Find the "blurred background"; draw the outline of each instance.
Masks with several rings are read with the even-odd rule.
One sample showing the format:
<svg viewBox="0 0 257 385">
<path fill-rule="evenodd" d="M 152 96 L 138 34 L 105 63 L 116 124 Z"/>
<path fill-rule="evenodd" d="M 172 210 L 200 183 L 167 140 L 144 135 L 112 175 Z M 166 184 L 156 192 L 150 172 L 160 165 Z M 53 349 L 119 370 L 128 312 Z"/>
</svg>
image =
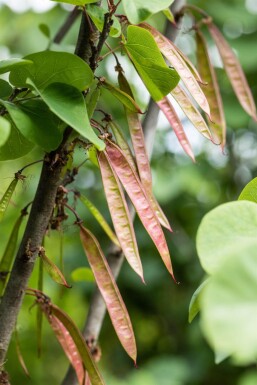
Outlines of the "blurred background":
<svg viewBox="0 0 257 385">
<path fill-rule="evenodd" d="M 208 142 L 181 116 L 196 157 L 196 165 L 184 154 L 165 118 L 160 115 L 151 165 L 154 183 L 154 191 L 173 228 L 173 234 L 166 233 L 178 285 L 172 281 L 151 241 L 139 221 L 134 222 L 147 285 L 143 285 L 126 263 L 117 281 L 132 320 L 138 345 L 138 368 L 134 367 L 119 343 L 107 315 L 100 337 L 100 344 L 102 351 L 101 367 L 107 384 L 118 385 L 235 385 L 253 385 L 252 374 L 256 368 L 243 368 L 232 366 L 228 360 L 216 366 L 214 356 L 201 334 L 198 318 L 188 324 L 188 307 L 192 295 L 203 279 L 203 272 L 199 263 L 195 247 L 196 232 L 202 218 L 209 210 L 222 203 L 235 200 L 246 183 L 257 174 L 257 138 L 256 125 L 244 112 L 237 101 L 221 65 L 216 49 L 210 41 L 211 52 L 216 66 L 224 103 L 227 125 L 227 144 L 223 154 L 219 147 Z M 70 8 L 47 0 L 0 0 L 0 60 L 12 57 L 19 57 L 46 49 L 48 45 L 48 39 L 39 28 L 39 24 L 47 24 L 52 38 L 64 21 Z M 67 361 L 50 328 L 45 321 L 43 332 L 42 357 L 37 358 L 36 319 L 36 308 L 29 309 L 33 302 L 32 298 L 26 298 L 17 325 L 22 353 L 32 379 L 26 378 L 19 364 L 13 340 L 8 357 L 7 369 L 11 372 L 11 384 L 60 384 L 68 366 Z M 257 92 L 257 48 L 257 0 L 224 0 L 205 1 L 189 0 L 189 4 L 195 4 L 210 14 L 238 55 L 256 100 Z M 73 285 L 72 289 L 61 289 L 46 276 L 44 291 L 74 319 L 79 327 L 83 326 L 94 284 L 90 282 L 72 282 L 71 273 L 75 268 L 88 265 L 80 243 L 77 230 L 73 224 L 74 218 L 70 215 L 61 235 L 51 232 L 45 240 L 47 255 L 59 265 L 62 239 L 66 279 Z M 1 238 L 0 253 L 4 250 L 10 232 L 20 210 L 32 199 L 37 185 L 41 165 L 37 164 L 25 170 L 26 179 L 17 189 L 0 229 Z M 85 162 L 73 186 L 84 193 L 110 219 L 102 188 L 99 172 L 90 162 Z M 0 196 L 2 196 L 14 173 L 29 162 L 44 157 L 38 148 L 21 159 L 0 163 Z M 186 16 L 176 43 L 194 61 L 195 43 L 193 33 L 189 30 L 193 22 Z M 122 107 L 108 94 L 103 94 L 100 107 L 112 115 L 123 129 L 127 130 Z M 132 66 L 121 56 L 121 62 L 142 106 L 146 106 L 147 94 L 143 86 L 138 87 L 138 80 Z M 104 250 L 108 250 L 108 241 L 96 222 L 84 208 L 78 204 L 78 210 L 85 223 L 101 241 Z M 60 46 L 51 48 L 73 52 L 79 25 L 78 19 Z M 109 56 L 100 67 L 98 71 L 109 78 L 113 83 L 117 82 L 113 58 Z M 163 15 L 157 15 L 152 22 L 162 29 L 165 22 Z M 79 164 L 86 158 L 82 149 L 76 152 L 75 165 Z M 38 267 L 37 265 L 30 282 L 30 287 L 37 287 Z"/>
</svg>

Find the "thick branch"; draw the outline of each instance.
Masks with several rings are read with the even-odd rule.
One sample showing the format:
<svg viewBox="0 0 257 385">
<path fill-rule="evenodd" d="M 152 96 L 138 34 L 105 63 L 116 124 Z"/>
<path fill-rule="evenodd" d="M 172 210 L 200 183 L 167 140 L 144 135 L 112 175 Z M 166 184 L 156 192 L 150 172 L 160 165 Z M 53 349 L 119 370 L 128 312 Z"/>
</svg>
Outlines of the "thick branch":
<svg viewBox="0 0 257 385">
<path fill-rule="evenodd" d="M 59 148 L 45 157 L 39 182 L 26 228 L 16 258 L 4 295 L 0 304 L 0 384 L 5 373 L 2 369 L 4 365 L 6 355 L 12 334 L 22 302 L 27 284 L 33 269 L 38 252 L 38 249 L 41 245 L 54 207 L 57 190 L 60 183 L 61 172 L 66 160 L 65 148 L 72 129 L 68 127 L 65 132 L 63 141 Z M 94 38 L 92 38 L 92 33 L 95 29 L 89 28 L 88 20 L 82 15 L 81 25 L 75 53 L 88 62 L 90 61 L 89 53 L 94 42 Z"/>
<path fill-rule="evenodd" d="M 99 290 L 96 288 L 91 300 L 83 332 L 84 339 L 97 341 L 100 333 L 106 312 L 106 305 Z M 151 158 L 159 111 L 158 107 L 151 98 L 149 103 L 148 110 L 143 123 L 143 127 L 145 138 L 145 143 L 149 159 Z M 107 256 L 108 263 L 112 271 L 114 277 L 117 279 L 121 269 L 124 259 L 124 255 L 121 249 L 112 243 Z M 179 31 L 180 20 L 178 20 L 176 29 L 171 23 L 167 23 L 165 34 L 170 40 L 175 41 L 176 38 Z M 72 367 L 70 366 L 64 379 L 61 385 L 77 385 L 77 378 Z M 175 15 L 185 4 L 185 0 L 176 0 L 172 8 Z M 133 219 L 135 215 L 134 207 L 128 201 L 130 213 Z"/>
</svg>

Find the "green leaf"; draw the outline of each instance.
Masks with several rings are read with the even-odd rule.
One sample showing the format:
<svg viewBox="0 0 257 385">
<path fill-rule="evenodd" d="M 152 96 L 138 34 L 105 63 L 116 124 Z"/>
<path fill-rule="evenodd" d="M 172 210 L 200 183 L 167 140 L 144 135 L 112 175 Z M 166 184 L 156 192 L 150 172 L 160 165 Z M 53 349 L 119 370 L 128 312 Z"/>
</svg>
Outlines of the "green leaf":
<svg viewBox="0 0 257 385">
<path fill-rule="evenodd" d="M 90 200 L 85 196 L 84 195 L 80 195 L 79 197 L 80 201 L 84 204 L 84 206 L 88 208 L 88 209 L 95 218 L 105 232 L 109 237 L 111 241 L 119 247 L 120 245 L 118 240 L 116 236 L 103 216 Z"/>
<path fill-rule="evenodd" d="M 71 276 L 72 280 L 75 282 L 87 281 L 88 282 L 94 282 L 95 280 L 94 275 L 91 269 L 90 268 L 82 267 L 80 268 L 78 268 L 72 271 Z"/>
<path fill-rule="evenodd" d="M 84 6 L 85 4 L 89 4 L 97 2 L 99 0 L 50 0 L 52 1 L 66 3 L 80 6 Z"/>
<path fill-rule="evenodd" d="M 28 67 L 34 63 L 32 61 L 28 59 L 12 58 L 13 59 L 8 59 L 0 61 L 0 74 L 3 74 L 11 71 L 12 70 L 17 69 L 20 67 L 24 67 L 24 66 Z"/>
<path fill-rule="evenodd" d="M 238 199 L 239 200 L 244 200 L 251 201 L 257 203 L 257 178 L 255 178 L 249 182 L 242 191 Z"/>
<path fill-rule="evenodd" d="M 94 144 L 100 151 L 104 149 L 105 145 L 103 141 L 99 139 L 93 130 L 91 126 L 88 118 L 86 106 L 85 101 L 80 91 L 76 88 L 70 85 L 62 83 L 54 83 L 50 85 L 42 91 L 38 90 L 31 80 L 28 80 L 29 84 L 33 86 L 53 113 L 55 114 L 62 120 L 69 125 L 82 136 L 87 139 Z"/>
<path fill-rule="evenodd" d="M 150 32 L 142 28 L 134 26 L 129 26 L 127 30 L 127 42 L 125 47 L 142 80 L 145 84 L 152 97 L 155 101 L 161 100 L 165 96 L 178 84 L 180 77 L 176 71 L 168 67 L 163 58 L 155 41 Z"/>
<path fill-rule="evenodd" d="M 99 165 L 97 157 L 97 150 L 95 146 L 94 145 L 90 146 L 87 150 L 87 153 L 88 157 L 92 164 L 96 166 L 98 169 L 99 167 Z"/>
<path fill-rule="evenodd" d="M 9 136 L 7 140 L 4 145 L 0 147 L 0 161 L 9 160 L 15 159 L 23 156 L 30 152 L 34 147 L 34 144 L 26 139 L 20 132 L 13 123 L 12 125 L 11 123 L 11 131 Z"/>
<path fill-rule="evenodd" d="M 50 29 L 48 25 L 47 24 L 41 23 L 38 27 L 39 29 L 46 38 L 50 39 L 51 35 Z"/>
<path fill-rule="evenodd" d="M 205 335 L 208 341 L 217 354 L 229 355 L 240 364 L 248 365 L 256 363 L 257 351 L 257 335 L 256 331 L 257 309 L 257 273 L 256 244 L 244 244 L 244 247 L 236 248 L 231 256 L 223 261 L 204 290 L 201 297 L 201 324 Z"/>
<path fill-rule="evenodd" d="M 175 23 L 174 15 L 173 14 L 169 8 L 167 8 L 162 11 L 162 12 L 165 16 L 171 23 Z"/>
<path fill-rule="evenodd" d="M 8 139 L 9 136 L 11 131 L 11 125 L 9 121 L 4 118 L 5 117 L 0 116 L 0 147 L 4 145 Z"/>
<path fill-rule="evenodd" d="M 8 82 L 2 79 L 0 79 L 0 98 L 3 99 L 8 98 L 11 94 L 12 92 L 12 88 Z"/>
<path fill-rule="evenodd" d="M 19 106 L 9 102 L 1 102 L 6 108 L 16 126 L 25 138 L 37 145 L 47 152 L 49 152 L 57 148 L 62 139 L 62 133 L 58 127 L 60 123 L 60 121 L 49 109 L 45 103 L 40 100 L 33 100 L 19 105 Z"/>
<path fill-rule="evenodd" d="M 241 201 L 237 201 L 221 205 L 208 213 L 203 219 L 198 230 L 197 237 L 197 249 L 200 261 L 203 268 L 208 274 L 214 274 L 227 257 L 228 259 L 230 256 L 240 252 L 244 253 L 245 248 L 251 245 L 257 249 L 257 206 L 254 202 Z"/>
<path fill-rule="evenodd" d="M 124 0 L 122 1 L 126 15 L 131 23 L 133 24 L 137 24 L 148 18 L 152 15 L 158 12 L 167 8 L 172 4 L 174 0 L 147 0 L 149 1 L 141 0 Z"/>
<path fill-rule="evenodd" d="M 211 278 L 208 278 L 197 288 L 192 297 L 189 306 L 189 322 L 190 324 L 199 312 L 200 310 L 200 298 L 202 294 L 204 288 L 210 279 Z"/>
<path fill-rule="evenodd" d="M 25 59 L 32 61 L 32 65 L 23 66 L 22 68 L 16 68 L 10 72 L 10 82 L 17 87 L 27 87 L 27 78 L 30 78 L 39 89 L 43 89 L 52 83 L 58 82 L 68 84 L 82 91 L 88 88 L 91 84 L 93 80 L 93 73 L 88 64 L 76 55 L 64 52 L 44 51 L 25 56 Z"/>
<path fill-rule="evenodd" d="M 59 268 L 47 257 L 43 248 L 41 248 L 39 252 L 39 256 L 42 260 L 43 261 L 43 265 L 45 269 L 49 275 L 55 282 L 64 286 L 68 288 L 71 288 L 70 284 L 69 286 L 65 278 Z"/>
<path fill-rule="evenodd" d="M 136 103 L 132 97 L 128 94 L 120 89 L 114 86 L 108 82 L 105 79 L 101 81 L 101 84 L 110 91 L 111 91 L 112 95 L 118 99 L 123 105 L 131 111 L 136 112 L 142 114 L 142 112 L 140 108 Z"/>
<path fill-rule="evenodd" d="M 103 7 L 103 6 L 100 7 L 96 5 L 89 5 L 86 9 L 86 10 L 88 14 L 99 31 L 102 32 L 104 25 L 105 18 L 105 14 L 108 13 L 108 9 Z M 121 32 L 121 28 L 120 24 L 118 20 L 115 16 L 112 16 L 112 19 L 113 23 L 110 29 L 110 36 L 115 37 L 116 37 L 120 36 Z"/>
<path fill-rule="evenodd" d="M 91 119 L 93 115 L 100 97 L 101 93 L 101 91 L 99 87 L 96 87 L 90 94 L 88 99 L 86 99 L 86 102 L 88 114 L 89 119 Z"/>
<path fill-rule="evenodd" d="M 19 229 L 25 214 L 21 214 L 15 223 L 11 233 L 7 244 L 2 258 L 0 262 L 0 298 L 2 297 L 11 272 L 15 257 L 15 253 L 17 245 Z"/>
</svg>

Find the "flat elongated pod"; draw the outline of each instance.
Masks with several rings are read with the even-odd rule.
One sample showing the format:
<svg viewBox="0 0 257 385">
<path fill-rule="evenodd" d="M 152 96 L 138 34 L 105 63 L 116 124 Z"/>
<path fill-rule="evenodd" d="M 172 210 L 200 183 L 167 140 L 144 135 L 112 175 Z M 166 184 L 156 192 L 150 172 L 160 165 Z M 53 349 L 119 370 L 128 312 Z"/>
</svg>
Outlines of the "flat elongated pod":
<svg viewBox="0 0 257 385">
<path fill-rule="evenodd" d="M 235 54 L 217 27 L 212 23 L 207 23 L 207 26 L 213 39 L 215 42 L 218 49 L 226 71 L 227 75 L 230 80 L 231 84 L 238 99 L 241 105 L 248 114 L 257 122 L 256 108 L 251 91 L 241 66 Z"/>
<path fill-rule="evenodd" d="M 221 143 L 222 148 L 224 147 L 226 139 L 226 125 L 224 113 L 222 100 L 218 83 L 215 71 L 213 66 L 210 60 L 206 43 L 204 37 L 201 32 L 197 29 L 196 34 L 197 52 L 196 50 L 197 58 L 197 64 L 201 75 L 203 79 L 207 84 L 202 86 L 203 89 L 211 107 L 211 111 L 212 121 L 209 122 L 209 125 L 214 135 L 219 143 Z"/>
<path fill-rule="evenodd" d="M 106 143 L 106 153 L 111 164 L 118 176 L 123 186 L 132 202 L 141 221 L 157 248 L 163 261 L 171 275 L 174 277 L 168 248 L 164 234 L 154 209 L 144 188 L 137 175 L 131 167 L 123 153 L 118 146 L 108 140 Z"/>
<path fill-rule="evenodd" d="M 0 206 L 0 221 L 2 220 L 6 211 L 12 196 L 17 185 L 18 181 L 17 177 L 16 179 L 15 177 L 9 185 L 2 198 L 1 197 Z"/>
<path fill-rule="evenodd" d="M 203 117 L 196 107 L 194 105 L 189 97 L 183 89 L 178 85 L 174 90 L 172 90 L 171 94 L 180 106 L 185 114 L 192 123 L 197 130 L 205 137 L 210 140 L 212 139 L 212 135 Z"/>
<path fill-rule="evenodd" d="M 161 101 L 157 103 L 159 107 L 163 112 L 174 131 L 182 147 L 188 156 L 194 161 L 195 161 L 194 155 L 189 141 L 187 137 L 181 122 L 176 113 L 174 109 L 174 108 L 170 102 L 167 97 L 166 97 L 161 100 Z"/>
<path fill-rule="evenodd" d="M 82 226 L 81 227 L 80 235 L 82 244 L 95 277 L 97 285 L 102 295 L 104 300 L 113 325 L 117 335 L 121 343 L 125 350 L 132 359 L 136 361 L 137 352 L 135 339 L 133 330 L 129 315 L 111 271 L 106 260 L 98 242 L 94 236 L 89 230 Z"/>
<path fill-rule="evenodd" d="M 143 271 L 138 249 L 136 238 L 134 231 L 133 226 L 126 201 L 122 188 L 116 175 L 110 164 L 108 158 L 104 152 L 100 152 L 98 156 L 99 164 L 102 176 L 103 183 L 107 201 L 110 211 L 114 227 L 121 247 L 128 262 L 134 270 L 141 278 L 143 281 Z"/>
</svg>

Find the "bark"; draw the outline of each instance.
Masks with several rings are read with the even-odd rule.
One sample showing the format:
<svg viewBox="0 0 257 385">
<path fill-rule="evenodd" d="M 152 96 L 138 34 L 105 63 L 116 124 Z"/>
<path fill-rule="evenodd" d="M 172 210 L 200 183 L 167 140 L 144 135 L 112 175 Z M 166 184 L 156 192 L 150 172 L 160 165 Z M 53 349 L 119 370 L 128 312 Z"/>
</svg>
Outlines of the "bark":
<svg viewBox="0 0 257 385">
<path fill-rule="evenodd" d="M 102 326 L 106 312 L 106 306 L 99 290 L 96 288 L 92 298 L 90 304 L 83 332 L 85 340 L 97 342 Z M 143 123 L 143 127 L 145 138 L 145 143 L 149 158 L 151 158 L 153 147 L 157 123 L 159 112 L 159 108 L 153 100 L 150 100 L 147 113 Z M 121 249 L 112 243 L 106 258 L 116 280 L 118 276 L 124 260 L 124 256 Z M 170 40 L 175 41 L 179 30 L 181 15 L 177 21 L 177 25 L 175 28 L 171 23 L 167 23 L 165 30 L 165 34 Z M 70 365 L 64 379 L 61 385 L 77 385 L 77 378 L 73 369 Z M 172 10 L 175 16 L 176 16 L 185 4 L 185 0 L 175 0 Z M 133 206 L 129 202 L 129 208 L 132 218 L 136 215 Z"/>
<path fill-rule="evenodd" d="M 5 383 L 3 379 L 6 375 L 3 369 L 9 344 L 26 289 L 28 281 L 32 272 L 38 254 L 38 250 L 41 245 L 54 207 L 57 189 L 61 181 L 61 172 L 66 162 L 67 155 L 66 148 L 72 129 L 68 127 L 65 131 L 63 141 L 59 148 L 46 156 L 44 160 L 41 175 L 29 217 L 27 224 L 16 258 L 10 278 L 0 305 L 0 385 Z M 92 51 L 92 46 L 98 42 L 94 39 L 99 37 L 91 27 L 89 32 L 88 21 L 82 13 L 81 25 L 75 53 L 88 62 L 90 58 L 88 53 Z M 68 30 L 67 25 L 59 37 L 59 42 Z M 72 23 L 70 19 L 68 23 L 70 27 Z M 76 20 L 73 16 L 72 21 Z"/>
</svg>

